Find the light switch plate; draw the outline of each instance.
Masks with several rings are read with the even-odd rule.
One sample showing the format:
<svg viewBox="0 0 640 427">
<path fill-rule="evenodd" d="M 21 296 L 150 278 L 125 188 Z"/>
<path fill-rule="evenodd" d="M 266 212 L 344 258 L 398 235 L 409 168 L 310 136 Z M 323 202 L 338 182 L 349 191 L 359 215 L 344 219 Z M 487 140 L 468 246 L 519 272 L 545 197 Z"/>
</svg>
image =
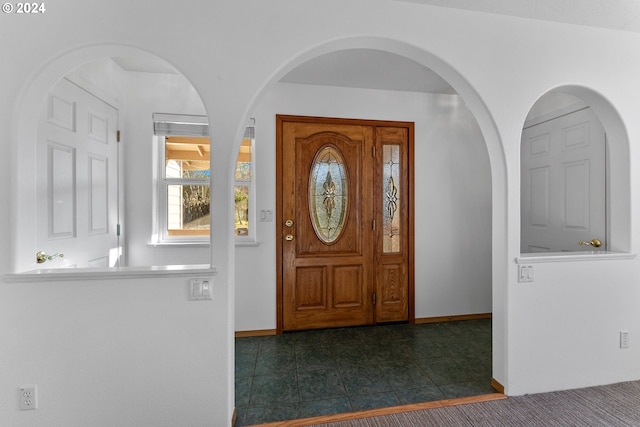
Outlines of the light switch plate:
<svg viewBox="0 0 640 427">
<path fill-rule="evenodd" d="M 190 280 L 190 299 L 195 301 L 204 300 L 212 300 L 212 292 L 213 280 L 210 278 L 195 278 Z"/>
<path fill-rule="evenodd" d="M 518 282 L 534 282 L 533 265 L 518 265 Z"/>
<path fill-rule="evenodd" d="M 260 210 L 260 222 L 272 222 L 273 220 L 273 210 L 266 210 L 262 209 L 264 210 Z"/>
</svg>

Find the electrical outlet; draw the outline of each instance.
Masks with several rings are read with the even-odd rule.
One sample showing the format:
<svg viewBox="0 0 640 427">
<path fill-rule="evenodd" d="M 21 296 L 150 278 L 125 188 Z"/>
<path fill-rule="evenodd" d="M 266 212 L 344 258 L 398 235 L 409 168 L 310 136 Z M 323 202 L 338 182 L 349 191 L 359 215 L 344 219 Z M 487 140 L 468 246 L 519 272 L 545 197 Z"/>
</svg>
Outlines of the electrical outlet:
<svg viewBox="0 0 640 427">
<path fill-rule="evenodd" d="M 628 348 L 629 346 L 629 331 L 625 330 L 621 330 L 620 333 L 620 347 L 621 349 Z"/>
<path fill-rule="evenodd" d="M 19 393 L 20 410 L 26 410 L 37 409 L 37 387 L 34 385 L 26 385 L 19 388 L 20 394 Z"/>
</svg>

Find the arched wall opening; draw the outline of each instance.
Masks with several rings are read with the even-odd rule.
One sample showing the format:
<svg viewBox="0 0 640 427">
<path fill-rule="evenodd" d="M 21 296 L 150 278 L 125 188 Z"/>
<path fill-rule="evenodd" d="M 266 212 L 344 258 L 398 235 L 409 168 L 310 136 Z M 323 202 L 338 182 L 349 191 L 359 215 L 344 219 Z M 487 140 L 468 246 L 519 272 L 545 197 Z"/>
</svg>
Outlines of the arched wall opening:
<svg viewBox="0 0 640 427">
<path fill-rule="evenodd" d="M 506 372 L 505 363 L 506 356 L 505 325 L 507 269 L 507 236 L 506 220 L 507 212 L 506 165 L 503 147 L 495 124 L 484 102 L 474 89 L 457 70 L 424 50 L 394 40 L 365 37 L 367 38 L 352 38 L 329 42 L 302 52 L 277 70 L 257 94 L 247 109 L 246 117 L 260 115 L 255 111 L 262 109 L 265 103 L 272 102 L 272 93 L 287 74 L 298 67 L 325 54 L 352 49 L 369 49 L 387 52 L 410 60 L 429 68 L 449 83 L 455 90 L 476 121 L 483 138 L 490 168 L 490 178 L 491 197 L 487 202 L 490 212 L 490 225 L 491 257 L 489 261 L 491 273 L 491 303 L 494 315 L 493 326 L 493 364 L 494 378 L 500 382 L 505 381 Z M 242 283 L 248 281 L 243 278 L 243 273 L 236 268 L 236 311 L 239 305 L 244 305 Z M 316 115 L 312 109 L 302 111 L 296 110 L 277 111 L 278 113 L 298 115 Z M 285 88 L 281 88 L 280 94 L 294 98 L 301 98 Z M 241 325 L 239 330 L 261 329 L 262 325 L 250 326 L 243 328 Z M 275 131 L 272 125 L 265 134 L 274 138 Z M 265 120 L 258 120 L 257 129 L 265 129 Z M 257 130 L 257 146 L 261 143 L 260 130 Z M 242 320 L 236 314 L 236 321 L 239 325 Z M 273 298 L 273 295 L 264 295 L 265 298 Z M 336 116 L 330 113 L 322 115 Z M 312 92 L 314 88 L 307 88 Z M 275 312 L 271 315 L 275 318 Z"/>
<path fill-rule="evenodd" d="M 531 108 L 524 125 L 521 151 L 521 253 L 542 252 L 568 253 L 589 252 L 630 252 L 630 185 L 629 142 L 624 124 L 611 103 L 602 95 L 589 88 L 578 86 L 559 86 L 541 95 Z M 545 237 L 548 230 L 552 231 L 556 238 Z M 588 180 L 581 183 L 580 176 L 589 176 Z M 581 164 L 589 166 L 582 172 Z M 577 188 L 568 191 L 574 183 Z M 567 201 L 563 195 L 574 198 Z M 553 159 L 550 164 L 544 159 Z M 594 243 L 602 245 L 595 248 Z M 566 183 L 563 177 L 569 177 Z"/>
<path fill-rule="evenodd" d="M 157 191 L 153 179 L 157 165 L 157 151 L 154 147 L 152 113 L 194 114 L 206 116 L 206 111 L 201 98 L 186 77 L 175 67 L 156 55 L 133 47 L 114 45 L 81 48 L 55 59 L 36 72 L 22 92 L 21 103 L 16 110 L 13 133 L 16 144 L 13 151 L 13 165 L 30 164 L 24 160 L 37 158 L 36 143 L 40 117 L 51 89 L 63 79 L 67 79 L 82 89 L 118 110 L 119 130 L 122 130 L 122 144 L 119 144 L 120 182 L 119 208 L 121 236 L 120 247 L 124 246 L 124 258 L 120 266 L 138 266 L 172 264 L 210 264 L 210 257 L 208 247 L 186 248 L 178 252 L 174 249 L 150 246 L 152 229 L 150 225 L 155 216 Z M 14 204 L 13 253 L 13 271 L 20 272 L 49 267 L 53 262 L 39 265 L 35 261 L 35 254 L 38 250 L 37 224 L 36 212 L 38 184 L 35 173 L 28 173 L 22 168 L 11 175 L 17 178 L 12 187 Z M 123 60 L 135 58 L 129 67 L 122 68 L 114 59 Z M 60 259 L 52 268 L 64 266 Z M 108 185 L 116 185 L 110 176 Z M 138 63 L 143 67 L 136 69 Z M 139 203 L 145 206 L 133 206 Z"/>
</svg>

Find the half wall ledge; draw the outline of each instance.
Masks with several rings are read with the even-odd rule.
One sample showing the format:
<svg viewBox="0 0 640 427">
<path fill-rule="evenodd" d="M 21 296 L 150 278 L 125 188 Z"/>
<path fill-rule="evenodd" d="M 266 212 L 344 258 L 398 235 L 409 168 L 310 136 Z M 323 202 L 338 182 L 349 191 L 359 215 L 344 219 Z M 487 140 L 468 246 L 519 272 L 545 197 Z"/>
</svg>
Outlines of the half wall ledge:
<svg viewBox="0 0 640 427">
<path fill-rule="evenodd" d="M 561 252 L 527 253 L 515 258 L 516 264 L 526 264 L 539 263 L 560 262 L 586 261 L 609 260 L 616 260 L 635 259 L 637 254 L 633 253 L 604 251 L 584 251 L 582 252 Z"/>
<path fill-rule="evenodd" d="M 21 282 L 52 282 L 82 280 L 96 280 L 144 278 L 188 277 L 213 276 L 217 274 L 217 269 L 205 264 L 203 265 L 173 265 L 151 266 L 127 267 L 93 268 L 63 268 L 30 270 L 22 273 L 10 274 L 3 275 L 3 280 L 10 283 Z"/>
</svg>

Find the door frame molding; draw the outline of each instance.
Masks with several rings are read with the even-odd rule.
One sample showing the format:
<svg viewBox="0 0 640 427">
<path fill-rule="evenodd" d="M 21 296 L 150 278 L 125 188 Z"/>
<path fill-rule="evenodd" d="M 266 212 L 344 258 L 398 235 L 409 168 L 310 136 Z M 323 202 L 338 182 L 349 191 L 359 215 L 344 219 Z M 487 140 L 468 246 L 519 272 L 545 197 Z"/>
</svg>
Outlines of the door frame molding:
<svg viewBox="0 0 640 427">
<path fill-rule="evenodd" d="M 286 115 L 276 114 L 276 205 L 275 209 L 276 233 L 276 334 L 283 334 L 283 239 L 284 239 L 282 206 L 283 200 L 283 183 L 282 174 L 284 165 L 282 160 L 283 152 L 283 123 L 293 121 L 301 122 L 346 125 L 405 127 L 409 129 L 408 152 L 408 188 L 409 198 L 408 202 L 409 220 L 407 225 L 408 229 L 408 244 L 409 248 L 408 261 L 408 320 L 411 324 L 415 323 L 415 262 L 414 249 L 415 245 L 414 184 L 414 123 L 410 122 L 375 120 L 344 118 Z"/>
</svg>

